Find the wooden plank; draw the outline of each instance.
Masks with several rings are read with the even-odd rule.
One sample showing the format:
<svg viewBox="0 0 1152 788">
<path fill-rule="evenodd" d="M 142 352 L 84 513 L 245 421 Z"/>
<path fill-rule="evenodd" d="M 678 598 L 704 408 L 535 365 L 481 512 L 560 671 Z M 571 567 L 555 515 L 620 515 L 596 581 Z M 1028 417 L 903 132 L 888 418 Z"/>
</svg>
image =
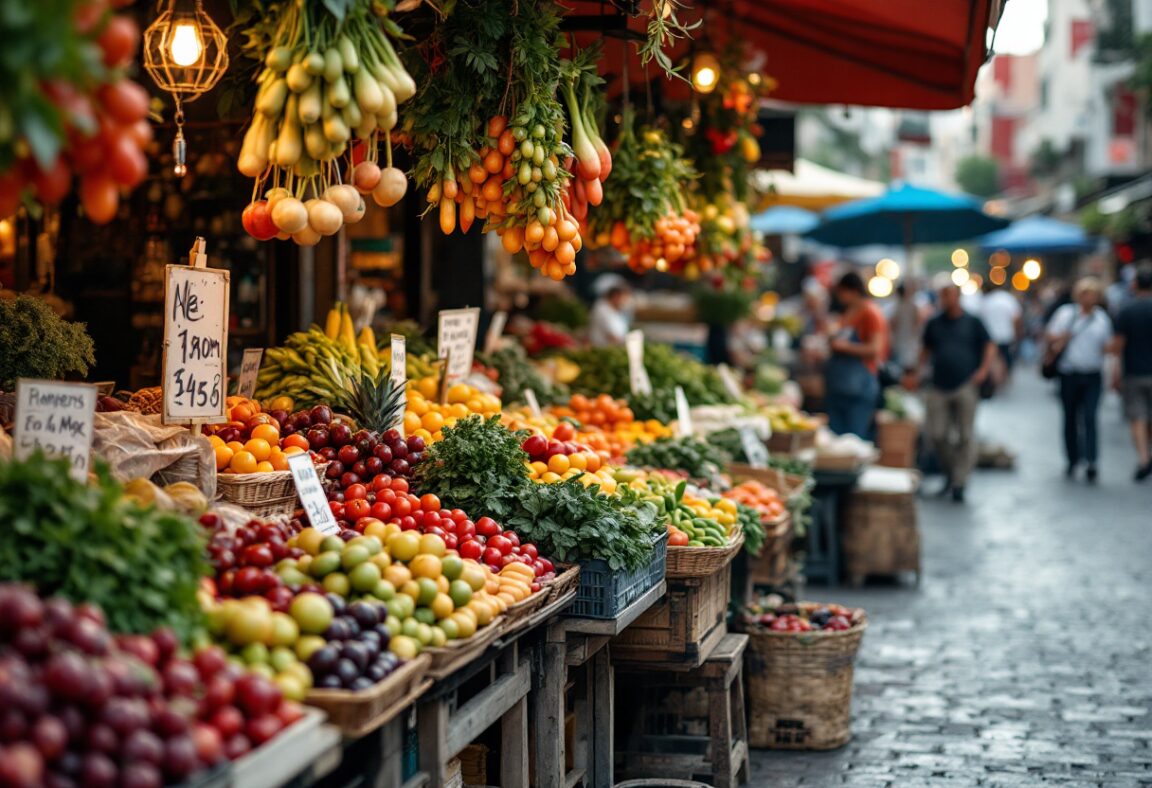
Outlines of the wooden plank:
<svg viewBox="0 0 1152 788">
<path fill-rule="evenodd" d="M 610 647 L 601 650 L 591 661 L 593 702 L 591 784 L 597 786 L 609 786 L 614 784 L 613 775 L 614 717 L 614 674 L 610 657 Z"/>
<path fill-rule="evenodd" d="M 531 691 L 531 668 L 527 661 L 520 663 L 513 673 L 504 676 L 486 688 L 462 707 L 458 708 L 446 725 L 443 739 L 445 759 L 453 757 L 491 725 L 502 717 L 513 705 Z M 421 746 L 425 743 L 424 729 L 421 725 Z"/>
<path fill-rule="evenodd" d="M 579 783 L 583 782 L 586 774 L 585 770 L 581 768 L 576 768 L 566 774 L 564 780 L 564 788 L 572 788 Z"/>
<path fill-rule="evenodd" d="M 446 749 L 449 716 L 447 702 L 443 700 L 434 700 L 420 705 L 418 712 L 419 759 L 420 769 L 428 775 L 430 784 L 439 786 L 444 784 L 447 778 L 446 767 L 447 760 L 460 750 Z"/>
<path fill-rule="evenodd" d="M 269 742 L 234 763 L 231 784 L 235 788 L 270 788 L 286 784 L 302 774 L 311 775 L 311 783 L 338 767 L 342 754 L 340 733 L 336 728 L 323 724 L 324 714 L 318 710 L 306 709 L 305 716 Z"/>
<path fill-rule="evenodd" d="M 515 702 L 512 707 L 501 719 L 501 788 L 528 788 L 529 783 L 528 778 L 529 769 L 528 756 L 528 701 L 526 695 Z"/>
<path fill-rule="evenodd" d="M 403 717 L 397 717 L 374 732 L 380 738 L 380 750 L 382 754 L 380 769 L 372 781 L 374 788 L 391 788 L 402 784 L 403 750 L 405 727 L 405 721 Z"/>
<path fill-rule="evenodd" d="M 565 757 L 564 744 L 564 713 L 567 672 L 565 665 L 567 650 L 566 644 L 549 642 L 544 645 L 540 679 L 542 684 L 533 695 L 533 711 L 535 730 L 536 785 L 540 788 L 558 788 L 564 778 Z"/>
<path fill-rule="evenodd" d="M 616 619 L 596 619 L 572 617 L 566 619 L 566 627 L 568 631 L 594 635 L 604 635 L 613 637 L 621 633 L 643 613 L 666 593 L 666 581 L 661 581 L 632 604 L 623 610 Z"/>
</svg>

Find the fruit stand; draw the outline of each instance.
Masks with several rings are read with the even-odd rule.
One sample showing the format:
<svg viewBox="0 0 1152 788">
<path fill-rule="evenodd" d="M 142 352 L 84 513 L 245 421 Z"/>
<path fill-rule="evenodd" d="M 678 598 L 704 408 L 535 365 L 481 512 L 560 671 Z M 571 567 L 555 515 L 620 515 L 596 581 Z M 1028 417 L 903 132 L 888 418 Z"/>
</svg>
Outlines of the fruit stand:
<svg viewBox="0 0 1152 788">
<path fill-rule="evenodd" d="M 835 526 L 836 499 L 859 470 L 822 471 L 821 419 L 732 381 L 725 370 L 642 336 L 598 348 L 545 322 L 504 330 L 504 313 L 480 348 L 478 308 L 424 310 L 424 326 L 380 318 L 363 282 L 349 287 L 346 238 L 360 222 L 436 226 L 406 238 L 424 262 L 448 235 L 471 244 L 483 229 L 539 283 L 573 276 L 586 247 L 619 256 L 637 276 L 651 270 L 695 283 L 697 305 L 752 311 L 766 255 L 748 228 L 748 169 L 759 159 L 757 102 L 769 83 L 730 67 L 716 93 L 678 101 L 699 131 L 631 105 L 628 61 L 668 71 L 690 27 L 672 6 L 617 20 L 638 33 L 624 48 L 621 116 L 609 124 L 618 96 L 603 83 L 613 58 L 554 3 L 477 0 L 443 14 L 422 4 L 377 2 L 243 4 L 225 34 L 200 7 L 183 23 L 161 13 L 143 36 L 120 2 L 73 0 L 76 20 L 60 22 L 73 57 L 46 76 L 50 122 L 17 145 L 0 138 L 0 215 L 45 211 L 57 225 L 75 174 L 87 230 L 116 221 L 120 197 L 147 178 L 163 189 L 203 173 L 184 135 L 184 105 L 228 77 L 227 105 L 243 115 L 236 146 L 220 146 L 251 200 L 231 220 L 242 240 L 224 240 L 226 221 L 188 218 L 198 233 L 189 265 L 151 262 L 162 297 L 147 324 L 156 385 L 83 383 L 108 345 L 25 294 L 0 306 L 0 640 L 0 785 L 353 785 L 610 785 L 625 752 L 656 774 L 707 771 L 718 786 L 749 778 L 744 667 L 758 635 L 732 632 L 732 610 L 749 604 L 756 588 L 799 590 L 796 544 L 807 538 L 808 573 L 837 577 L 836 540 L 815 549 Z M 682 732 L 633 727 L 632 685 L 645 688 L 649 712 L 675 694 L 706 694 L 705 708 L 677 707 L 677 725 L 707 729 L 708 758 L 661 758 L 659 748 Z M 277 249 L 301 276 L 273 300 L 228 260 L 236 249 Z M 148 175 L 153 131 L 145 115 L 172 102 L 172 169 Z M 179 204 L 148 210 L 149 255 L 164 257 L 163 224 L 180 216 Z M 143 40 L 142 62 L 164 97 L 132 81 L 135 47 Z M 804 625 L 839 631 L 842 616 L 807 610 Z M 252 312 L 277 308 L 284 319 L 254 329 Z M 818 500 L 814 525 L 804 530 L 813 476 Z"/>
</svg>

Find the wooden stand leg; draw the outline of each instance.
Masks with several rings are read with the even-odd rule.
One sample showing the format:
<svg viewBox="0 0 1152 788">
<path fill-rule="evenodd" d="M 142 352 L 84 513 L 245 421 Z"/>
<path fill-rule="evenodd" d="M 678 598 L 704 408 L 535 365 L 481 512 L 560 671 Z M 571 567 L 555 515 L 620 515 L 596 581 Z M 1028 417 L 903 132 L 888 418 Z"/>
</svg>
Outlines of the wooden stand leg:
<svg viewBox="0 0 1152 788">
<path fill-rule="evenodd" d="M 750 749 L 748 745 L 747 720 L 744 704 L 744 693 L 742 671 L 738 671 L 729 689 L 733 719 L 733 729 L 736 740 L 744 743 L 737 784 L 742 784 L 750 779 Z"/>
<path fill-rule="evenodd" d="M 591 725 L 592 760 L 589 765 L 591 770 L 591 785 L 600 786 L 613 786 L 613 757 L 614 727 L 613 722 L 614 708 L 614 674 L 607 645 L 592 658 L 590 665 L 593 701 L 593 715 Z"/>
<path fill-rule="evenodd" d="M 527 739 L 528 728 L 527 698 L 521 698 L 501 719 L 501 788 L 528 788 L 529 783 L 528 776 L 529 766 L 528 762 Z"/>
<path fill-rule="evenodd" d="M 544 643 L 543 652 L 541 686 L 534 695 L 533 710 L 535 733 L 536 771 L 536 785 L 540 788 L 561 788 L 564 783 L 565 768 L 564 729 L 564 692 L 566 673 L 565 659 L 566 651 L 565 641 Z"/>
<path fill-rule="evenodd" d="M 729 703 L 729 696 L 727 688 L 722 679 L 709 682 L 708 690 L 710 747 L 714 778 L 717 788 L 730 788 L 732 781 L 731 746 L 732 740 L 732 724 Z"/>
<path fill-rule="evenodd" d="M 420 705 L 418 717 L 418 731 L 420 740 L 419 757 L 420 769 L 430 776 L 430 785 L 443 785 L 446 781 L 446 766 L 447 754 L 443 751 L 448 735 L 448 712 L 446 704 L 437 700 Z"/>
<path fill-rule="evenodd" d="M 393 788 L 402 784 L 403 752 L 406 713 L 399 715 L 376 733 L 380 739 L 381 762 L 380 767 L 372 783 L 375 788 Z"/>
</svg>

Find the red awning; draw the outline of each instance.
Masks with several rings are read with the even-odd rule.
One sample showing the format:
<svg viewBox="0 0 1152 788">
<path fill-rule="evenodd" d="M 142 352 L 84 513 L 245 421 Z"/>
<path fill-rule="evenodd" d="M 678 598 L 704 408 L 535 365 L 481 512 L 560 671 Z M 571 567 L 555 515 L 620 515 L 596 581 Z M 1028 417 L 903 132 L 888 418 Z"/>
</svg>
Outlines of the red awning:
<svg viewBox="0 0 1152 788">
<path fill-rule="evenodd" d="M 972 102 L 977 71 L 986 59 L 986 31 L 997 23 L 1002 0 L 727 0 L 723 2 L 691 3 L 678 14 L 687 19 L 707 11 L 706 25 L 695 33 L 698 38 L 705 29 L 716 46 L 732 39 L 747 41 L 750 49 L 765 56 L 761 71 L 779 83 L 771 98 L 784 101 L 819 104 L 850 104 L 917 109 L 951 109 Z M 577 13 L 586 13 L 591 3 L 576 2 Z M 685 57 L 688 46 L 680 45 L 675 54 Z"/>
</svg>

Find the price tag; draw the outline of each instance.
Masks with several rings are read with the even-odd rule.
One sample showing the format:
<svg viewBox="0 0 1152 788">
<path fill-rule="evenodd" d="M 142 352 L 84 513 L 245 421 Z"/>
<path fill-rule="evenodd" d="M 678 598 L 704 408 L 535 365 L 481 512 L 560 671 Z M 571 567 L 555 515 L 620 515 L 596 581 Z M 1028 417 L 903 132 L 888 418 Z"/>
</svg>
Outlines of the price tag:
<svg viewBox="0 0 1152 788">
<path fill-rule="evenodd" d="M 339 527 L 333 515 L 322 485 L 309 452 L 303 452 L 292 456 L 287 460 L 298 496 L 312 526 L 325 534 L 334 535 L 339 533 Z"/>
<path fill-rule="evenodd" d="M 680 437 L 689 437 L 693 435 L 694 431 L 690 407 L 685 394 L 681 386 L 675 386 L 675 401 L 677 413 L 678 431 Z"/>
<path fill-rule="evenodd" d="M 524 396 L 530 411 L 534 417 L 538 417 L 542 416 L 542 410 L 536 394 L 533 389 L 524 389 Z"/>
<path fill-rule="evenodd" d="M 256 390 L 258 374 L 262 360 L 263 348 L 258 348 L 244 350 L 240 372 L 237 393 L 240 397 L 253 398 Z"/>
<path fill-rule="evenodd" d="M 740 438 L 743 450 L 749 464 L 754 468 L 762 469 L 767 467 L 769 455 L 766 447 L 753 428 L 745 426 L 739 429 Z"/>
<path fill-rule="evenodd" d="M 721 363 L 717 365 L 718 372 L 723 386 L 731 398 L 738 400 L 742 399 L 743 393 L 741 386 L 733 370 L 726 364 Z"/>
<path fill-rule="evenodd" d="M 163 420 L 165 424 L 182 423 L 210 423 L 226 419 L 225 395 L 230 279 L 227 270 L 167 265 L 165 281 L 165 320 L 163 366 Z"/>
<path fill-rule="evenodd" d="M 471 371 L 476 342 L 479 319 L 479 308 L 466 308 L 462 309 L 440 311 L 438 318 L 438 357 L 448 359 L 445 377 L 449 384 L 464 379 Z"/>
<path fill-rule="evenodd" d="M 73 478 L 82 482 L 86 480 L 90 462 L 97 389 L 89 385 L 20 378 L 17 382 L 14 439 L 14 455 L 17 460 L 26 459 L 38 449 L 48 456 L 66 458 L 71 464 L 70 472 Z"/>
<path fill-rule="evenodd" d="M 630 383 L 631 393 L 639 395 L 651 395 L 652 391 L 651 383 L 643 363 L 644 347 L 644 336 L 642 330 L 636 329 L 628 333 L 626 337 L 626 348 L 629 364 Z"/>
<path fill-rule="evenodd" d="M 491 353 L 499 348 L 501 337 L 507 322 L 508 316 L 507 312 L 501 310 L 494 313 L 487 330 L 485 339 L 484 348 L 484 353 Z"/>
<path fill-rule="evenodd" d="M 403 413 L 406 409 L 407 399 L 406 384 L 407 380 L 406 369 L 406 339 L 404 335 L 391 333 L 390 378 L 394 386 L 397 386 L 404 390 L 404 398 L 405 408 L 401 410 L 400 417 L 394 427 L 404 436 Z"/>
</svg>

